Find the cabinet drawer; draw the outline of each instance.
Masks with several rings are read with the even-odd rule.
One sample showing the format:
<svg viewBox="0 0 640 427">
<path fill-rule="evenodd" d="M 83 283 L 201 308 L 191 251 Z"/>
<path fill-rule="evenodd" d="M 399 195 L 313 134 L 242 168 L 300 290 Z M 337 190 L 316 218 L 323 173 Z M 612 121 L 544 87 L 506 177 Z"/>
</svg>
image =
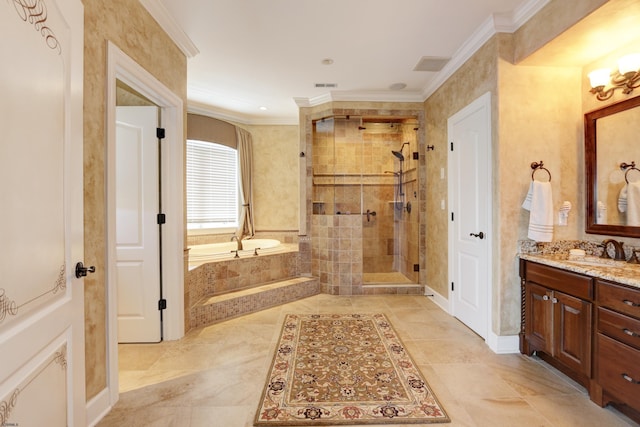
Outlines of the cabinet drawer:
<svg viewBox="0 0 640 427">
<path fill-rule="evenodd" d="M 593 300 L 593 283 L 592 278 L 582 275 L 564 270 L 532 262 L 526 263 L 526 280 L 539 284 L 551 289 L 560 291 L 573 296 L 588 300 Z"/>
<path fill-rule="evenodd" d="M 618 340 L 634 347 L 640 350 L 640 320 L 635 319 L 607 309 L 605 308 L 598 308 L 598 331 Z"/>
<path fill-rule="evenodd" d="M 604 390 L 610 393 L 622 402 L 627 404 L 637 409 L 640 408 L 640 369 L 640 351 L 620 343 L 608 337 L 601 334 L 597 334 L 598 346 L 598 371 L 597 380 Z"/>
<path fill-rule="evenodd" d="M 606 307 L 625 314 L 638 318 L 640 318 L 640 289 L 633 289 L 624 287 L 600 280 L 597 280 L 597 300 L 600 306 Z"/>
</svg>

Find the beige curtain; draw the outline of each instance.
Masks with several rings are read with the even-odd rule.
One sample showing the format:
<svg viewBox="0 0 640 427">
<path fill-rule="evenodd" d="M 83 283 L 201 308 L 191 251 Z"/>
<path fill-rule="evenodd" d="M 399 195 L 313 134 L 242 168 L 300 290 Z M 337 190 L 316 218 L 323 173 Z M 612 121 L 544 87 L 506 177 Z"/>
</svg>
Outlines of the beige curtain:
<svg viewBox="0 0 640 427">
<path fill-rule="evenodd" d="M 241 185 L 241 193 L 243 208 L 240 219 L 239 228 L 237 234 L 241 237 L 251 237 L 255 234 L 252 209 L 253 198 L 252 195 L 252 138 L 250 133 L 236 126 L 237 147 L 240 165 Z"/>
</svg>

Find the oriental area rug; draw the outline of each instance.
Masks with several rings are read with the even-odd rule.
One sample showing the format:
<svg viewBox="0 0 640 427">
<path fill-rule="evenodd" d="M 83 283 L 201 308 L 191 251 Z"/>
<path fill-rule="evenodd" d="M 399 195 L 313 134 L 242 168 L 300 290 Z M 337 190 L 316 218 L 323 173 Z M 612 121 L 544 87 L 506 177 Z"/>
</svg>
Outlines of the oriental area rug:
<svg viewBox="0 0 640 427">
<path fill-rule="evenodd" d="M 384 314 L 316 314 L 310 315 L 288 314 L 285 319 L 267 380 L 255 418 L 255 426 L 302 426 L 445 423 L 451 421 Z"/>
</svg>

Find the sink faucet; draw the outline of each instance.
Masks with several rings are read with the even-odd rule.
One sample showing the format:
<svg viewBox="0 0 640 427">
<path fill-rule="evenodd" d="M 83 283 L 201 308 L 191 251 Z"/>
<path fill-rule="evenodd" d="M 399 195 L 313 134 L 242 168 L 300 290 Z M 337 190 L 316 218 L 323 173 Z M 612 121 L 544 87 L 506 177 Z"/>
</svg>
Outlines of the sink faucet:
<svg viewBox="0 0 640 427">
<path fill-rule="evenodd" d="M 625 253 L 623 247 L 623 242 L 619 242 L 613 239 L 607 239 L 602 242 L 603 252 L 600 258 L 610 258 L 607 251 L 609 244 L 613 244 L 615 252 L 614 259 L 624 261 L 625 259 Z"/>
<path fill-rule="evenodd" d="M 237 250 L 243 250 L 242 239 L 242 237 L 239 237 L 235 235 L 233 236 L 232 236 L 230 240 L 232 241 L 235 240 L 237 241 Z"/>
</svg>

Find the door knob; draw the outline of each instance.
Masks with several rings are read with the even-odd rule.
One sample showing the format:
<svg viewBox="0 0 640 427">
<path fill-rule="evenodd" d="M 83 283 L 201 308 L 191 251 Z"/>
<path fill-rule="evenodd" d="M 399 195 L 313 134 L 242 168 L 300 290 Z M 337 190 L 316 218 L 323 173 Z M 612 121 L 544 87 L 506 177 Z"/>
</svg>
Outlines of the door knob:
<svg viewBox="0 0 640 427">
<path fill-rule="evenodd" d="M 96 269 L 95 270 L 95 266 L 85 267 L 82 262 L 78 262 L 75 267 L 75 274 L 76 278 L 86 277 L 88 273 L 94 273 Z"/>
<path fill-rule="evenodd" d="M 470 236 L 475 237 L 479 237 L 477 238 L 483 239 L 484 237 L 484 233 L 482 232 L 480 232 L 476 234 L 474 233 L 470 233 Z"/>
</svg>

